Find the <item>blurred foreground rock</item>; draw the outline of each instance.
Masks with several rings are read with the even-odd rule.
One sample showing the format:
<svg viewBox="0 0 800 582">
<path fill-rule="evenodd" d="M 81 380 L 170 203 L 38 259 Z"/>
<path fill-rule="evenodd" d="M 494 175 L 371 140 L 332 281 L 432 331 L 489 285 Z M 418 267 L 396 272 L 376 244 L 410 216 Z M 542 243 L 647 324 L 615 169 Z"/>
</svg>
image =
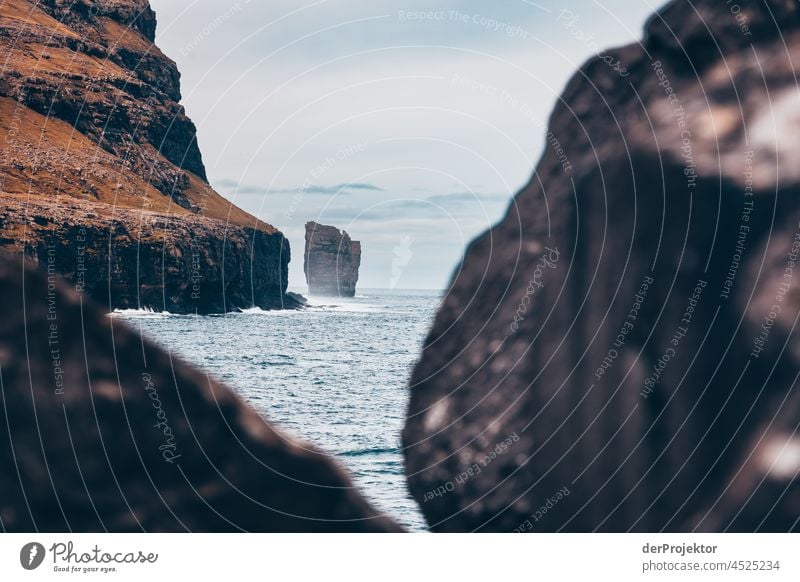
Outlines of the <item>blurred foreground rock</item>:
<svg viewBox="0 0 800 582">
<path fill-rule="evenodd" d="M 409 485 L 433 529 L 444 531 L 787 531 L 800 529 L 800 393 L 797 388 L 800 344 L 794 332 L 800 310 L 800 97 L 796 78 L 800 61 L 800 6 L 789 0 L 741 3 L 735 14 L 725 2 L 675 0 L 650 19 L 642 43 L 606 52 L 584 65 L 568 85 L 551 118 L 545 153 L 530 184 L 518 195 L 502 222 L 472 243 L 444 301 L 412 380 L 412 399 L 404 439 Z"/>
<path fill-rule="evenodd" d="M 280 434 L 224 386 L 165 352 L 61 285 L 53 272 L 23 269 L 21 257 L 0 254 L 0 280 L 4 301 L 0 323 L 0 419 L 0 529 L 9 532 L 36 531 L 76 532 L 177 531 L 320 531 L 398 531 L 398 527 L 367 504 L 334 461 L 311 447 Z"/>
</svg>

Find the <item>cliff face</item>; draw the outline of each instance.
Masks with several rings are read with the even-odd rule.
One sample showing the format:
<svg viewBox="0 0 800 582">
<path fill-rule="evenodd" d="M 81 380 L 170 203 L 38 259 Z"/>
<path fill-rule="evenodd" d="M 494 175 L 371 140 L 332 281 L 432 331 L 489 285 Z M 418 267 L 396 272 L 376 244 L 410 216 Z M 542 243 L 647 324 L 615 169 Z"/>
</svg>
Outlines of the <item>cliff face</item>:
<svg viewBox="0 0 800 582">
<path fill-rule="evenodd" d="M 220 220 L 167 213 L 146 212 L 117 208 L 110 219 L 105 216 L 106 205 L 65 198 L 56 205 L 41 199 L 6 194 L 0 207 L 0 247 L 22 252 L 45 268 L 53 268 L 69 282 L 77 292 L 113 308 L 132 309 L 144 306 L 176 313 L 220 313 L 255 304 L 265 309 L 295 308 L 298 302 L 284 293 L 288 272 L 289 250 L 287 241 L 282 236 L 243 226 L 232 228 Z"/>
<path fill-rule="evenodd" d="M 364 532 L 399 531 L 399 527 L 368 504 L 336 463 L 309 445 L 277 431 L 243 403 L 231 390 L 142 338 L 138 332 L 110 317 L 66 288 L 47 271 L 23 269 L 19 254 L 11 259 L 0 252 L 0 284 L 4 292 L 0 321 L 0 374 L 4 397 L 0 402 L 4 427 L 0 434 L 0 518 L 5 532 L 147 532 Z"/>
<path fill-rule="evenodd" d="M 284 302 L 289 245 L 281 233 L 227 202 L 208 185 L 193 125 L 180 104 L 179 74 L 174 63 L 154 47 L 155 15 L 145 0 L 11 0 L 0 5 L 0 176 L 0 207 L 4 208 L 0 231 L 0 246 L 40 259 L 54 240 L 62 249 L 56 254 L 55 268 L 81 287 L 75 275 L 74 256 L 85 246 L 91 267 L 85 274 L 91 281 L 83 288 L 107 307 L 148 307 L 179 312 L 216 312 L 240 307 L 294 305 L 293 299 Z M 198 279 L 202 280 L 199 300 L 196 287 Z"/>
<path fill-rule="evenodd" d="M 674 0 L 649 21 L 642 43 L 608 51 L 586 63 L 570 81 L 550 119 L 547 148 L 530 183 L 518 195 L 502 221 L 471 244 L 443 302 L 411 382 L 412 396 L 404 438 L 409 486 L 434 529 L 450 531 L 784 531 L 797 529 L 800 500 L 797 425 L 800 414 L 800 345 L 795 331 L 800 308 L 797 274 L 800 222 L 797 73 L 800 60 L 800 6 L 789 0 L 741 3 L 735 10 L 717 0 Z"/>
<path fill-rule="evenodd" d="M 332 226 L 323 225 L 313 222 L 306 223 L 304 270 L 310 293 L 315 295 L 353 297 L 355 293 L 361 258 L 361 244 L 357 241 L 352 241 L 347 233 Z"/>
</svg>

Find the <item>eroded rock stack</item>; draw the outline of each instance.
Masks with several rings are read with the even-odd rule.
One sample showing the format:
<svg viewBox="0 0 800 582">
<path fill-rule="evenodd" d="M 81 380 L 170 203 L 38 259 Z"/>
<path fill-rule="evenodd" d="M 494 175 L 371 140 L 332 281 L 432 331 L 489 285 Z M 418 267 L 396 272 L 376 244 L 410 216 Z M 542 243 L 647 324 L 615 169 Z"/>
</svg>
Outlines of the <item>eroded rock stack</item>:
<svg viewBox="0 0 800 582">
<path fill-rule="evenodd" d="M 25 254 L 35 260 L 51 259 L 56 269 L 108 309 L 145 307 L 181 313 L 213 313 L 255 306 L 269 308 L 298 305 L 285 294 L 290 255 L 288 242 L 280 232 L 227 202 L 208 185 L 194 125 L 180 104 L 180 76 L 175 64 L 154 45 L 156 18 L 147 0 L 10 0 L 0 5 L 0 46 L 3 56 L 0 66 L 0 206 L 4 211 L 0 229 L 0 248 Z"/>
<path fill-rule="evenodd" d="M 800 6 L 790 0 L 756 1 L 735 6 L 712 0 L 674 0 L 649 20 L 642 43 L 609 51 L 585 64 L 570 81 L 550 119 L 546 151 L 529 185 L 518 194 L 504 220 L 471 244 L 442 305 L 412 380 L 412 398 L 404 439 L 410 487 L 433 529 L 444 531 L 786 531 L 800 528 L 799 345 L 795 329 L 800 311 L 800 197 L 798 64 L 800 60 Z"/>
<path fill-rule="evenodd" d="M 355 293 L 361 259 L 361 245 L 359 241 L 352 241 L 348 233 L 332 226 L 322 225 L 315 222 L 306 222 L 304 271 L 310 293 L 315 295 L 349 297 L 353 297 Z"/>
</svg>

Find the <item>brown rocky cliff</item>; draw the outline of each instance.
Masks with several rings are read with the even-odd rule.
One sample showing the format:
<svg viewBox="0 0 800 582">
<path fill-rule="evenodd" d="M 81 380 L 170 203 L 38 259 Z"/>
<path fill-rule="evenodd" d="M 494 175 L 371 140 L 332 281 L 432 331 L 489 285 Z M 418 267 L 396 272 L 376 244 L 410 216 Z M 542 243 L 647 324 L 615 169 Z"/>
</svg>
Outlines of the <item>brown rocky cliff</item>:
<svg viewBox="0 0 800 582">
<path fill-rule="evenodd" d="M 322 225 L 315 222 L 308 222 L 306 226 L 304 264 L 306 279 L 311 294 L 329 296 L 353 297 L 355 293 L 361 259 L 361 242 L 352 241 L 348 233 L 332 226 Z"/>
<path fill-rule="evenodd" d="M 241 307 L 295 305 L 294 300 L 285 300 L 289 255 L 288 243 L 281 233 L 225 200 L 208 185 L 194 126 L 181 105 L 178 67 L 154 45 L 156 21 L 148 2 L 141 0 L 47 0 L 40 2 L 10 0 L 0 5 L 0 126 L 0 205 L 4 210 L 0 230 L 0 245 L 40 259 L 47 245 L 57 240 L 56 268 L 67 276 L 74 274 L 77 255 L 83 252 L 92 267 L 84 273 L 87 285 L 71 279 L 109 307 L 148 307 L 180 312 L 214 312 Z M 154 222 L 171 224 L 167 237 L 145 226 Z M 162 260 L 139 266 L 143 256 L 162 256 Z M 78 233 L 89 236 L 89 240 L 77 240 Z"/>
</svg>

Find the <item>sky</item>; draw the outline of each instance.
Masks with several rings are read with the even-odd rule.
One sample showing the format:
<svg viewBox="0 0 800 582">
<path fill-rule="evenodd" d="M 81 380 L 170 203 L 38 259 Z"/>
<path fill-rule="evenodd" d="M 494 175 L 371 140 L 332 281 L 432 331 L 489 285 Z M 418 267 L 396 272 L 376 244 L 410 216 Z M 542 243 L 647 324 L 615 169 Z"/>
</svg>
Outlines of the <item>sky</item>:
<svg viewBox="0 0 800 582">
<path fill-rule="evenodd" d="M 305 223 L 311 220 L 340 227 L 363 244 L 359 288 L 445 289 L 467 243 L 502 218 L 514 194 L 529 180 L 543 148 L 547 119 L 566 82 L 583 62 L 604 48 L 639 40 L 645 19 L 662 3 L 651 0 L 461 0 L 457 1 L 319 0 L 150 0 L 158 18 L 157 45 L 177 63 L 182 75 L 182 103 L 198 128 L 198 139 L 211 185 L 237 205 L 282 230 L 291 242 L 290 287 L 305 288 L 302 266 Z"/>
</svg>

